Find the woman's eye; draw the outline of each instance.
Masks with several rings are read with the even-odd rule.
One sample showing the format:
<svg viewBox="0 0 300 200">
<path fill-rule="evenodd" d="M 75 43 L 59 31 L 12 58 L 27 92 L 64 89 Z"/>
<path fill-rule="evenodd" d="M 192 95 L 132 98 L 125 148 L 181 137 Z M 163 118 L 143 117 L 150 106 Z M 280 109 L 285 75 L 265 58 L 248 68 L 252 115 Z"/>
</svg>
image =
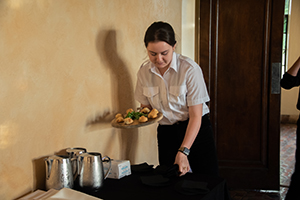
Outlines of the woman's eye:
<svg viewBox="0 0 300 200">
<path fill-rule="evenodd" d="M 167 55 L 169 53 L 167 52 L 163 52 L 162 55 Z"/>
<path fill-rule="evenodd" d="M 156 54 L 155 53 L 151 53 L 152 56 L 156 56 Z"/>
</svg>

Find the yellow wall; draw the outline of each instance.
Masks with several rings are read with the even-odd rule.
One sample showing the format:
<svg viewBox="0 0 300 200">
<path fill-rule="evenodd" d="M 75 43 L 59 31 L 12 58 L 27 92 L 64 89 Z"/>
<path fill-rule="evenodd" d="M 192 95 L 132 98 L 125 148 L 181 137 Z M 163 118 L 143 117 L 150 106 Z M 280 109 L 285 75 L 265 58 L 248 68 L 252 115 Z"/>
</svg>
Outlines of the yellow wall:
<svg viewBox="0 0 300 200">
<path fill-rule="evenodd" d="M 45 171 L 44 158 L 50 155 L 63 152 L 67 147 L 85 147 L 89 151 L 95 151 L 115 159 L 130 159 L 131 164 L 146 162 L 157 165 L 156 125 L 130 130 L 115 129 L 110 126 L 110 121 L 118 111 L 124 111 L 130 107 L 136 108 L 138 105 L 133 96 L 136 79 L 136 74 L 140 65 L 147 57 L 143 42 L 144 31 L 154 21 L 159 20 L 168 21 L 173 25 L 177 36 L 181 36 L 181 16 L 182 0 L 62 0 L 58 1 L 48 0 L 0 0 L 0 7 L 0 120 L 0 199 L 14 199 L 38 188 L 44 189 Z M 177 52 L 182 52 L 180 43 L 177 47 Z"/>
<path fill-rule="evenodd" d="M 299 22 L 300 16 L 300 1 L 298 0 L 291 0 L 291 13 L 289 21 L 289 32 L 288 53 L 288 66 L 291 67 L 292 65 L 297 59 L 300 55 L 300 38 L 299 40 L 300 30 Z M 282 89 L 281 98 L 281 114 L 284 115 L 299 115 L 299 111 L 296 108 L 296 107 L 298 96 L 299 89 L 298 88 L 294 88 L 290 90 L 288 90 Z"/>
</svg>

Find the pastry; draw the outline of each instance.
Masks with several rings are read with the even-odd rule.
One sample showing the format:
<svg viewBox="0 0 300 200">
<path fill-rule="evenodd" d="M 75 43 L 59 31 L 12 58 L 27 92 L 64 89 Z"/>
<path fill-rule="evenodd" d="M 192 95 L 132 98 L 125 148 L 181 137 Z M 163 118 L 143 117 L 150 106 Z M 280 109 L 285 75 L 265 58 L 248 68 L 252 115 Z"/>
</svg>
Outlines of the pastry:
<svg viewBox="0 0 300 200">
<path fill-rule="evenodd" d="M 117 118 L 116 121 L 117 122 L 119 123 L 124 122 L 124 118 L 121 116 Z"/>
<path fill-rule="evenodd" d="M 145 107 L 139 112 L 146 114 L 148 114 L 150 111 L 151 110 L 147 107 Z"/>
<path fill-rule="evenodd" d="M 146 122 L 148 121 L 148 118 L 144 116 L 142 116 L 139 118 L 139 122 L 143 122 L 141 123 Z"/>
<path fill-rule="evenodd" d="M 131 107 L 130 109 L 128 109 L 126 110 L 126 114 L 130 113 L 134 111 Z"/>
<path fill-rule="evenodd" d="M 132 119 L 128 117 L 129 118 L 125 118 L 124 121 L 126 125 L 128 125 L 134 122 L 133 121 Z"/>
<path fill-rule="evenodd" d="M 158 113 L 159 113 L 156 109 L 152 109 L 150 113 L 148 114 L 148 118 L 154 118 L 152 119 L 156 118 Z"/>
<path fill-rule="evenodd" d="M 115 117 L 116 119 L 120 117 L 124 118 L 122 117 L 124 116 L 120 113 L 116 114 Z"/>
</svg>

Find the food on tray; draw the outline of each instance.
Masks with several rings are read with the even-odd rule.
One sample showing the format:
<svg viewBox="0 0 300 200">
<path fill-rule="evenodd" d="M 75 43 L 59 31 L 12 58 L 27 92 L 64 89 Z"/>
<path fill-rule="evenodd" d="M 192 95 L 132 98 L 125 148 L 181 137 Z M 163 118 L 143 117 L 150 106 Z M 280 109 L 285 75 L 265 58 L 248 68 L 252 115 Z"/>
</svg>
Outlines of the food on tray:
<svg viewBox="0 0 300 200">
<path fill-rule="evenodd" d="M 126 115 L 119 113 L 115 115 L 115 122 L 120 123 L 124 123 L 124 125 L 128 125 L 134 123 L 134 120 L 138 121 L 138 123 L 144 123 L 148 121 L 150 120 L 148 119 L 153 119 L 157 118 L 159 112 L 155 109 L 150 110 L 149 108 L 145 107 L 140 111 L 138 112 L 135 111 L 131 108 L 126 110 Z"/>
<path fill-rule="evenodd" d="M 128 117 L 124 119 L 125 124 L 127 124 L 128 125 L 133 123 L 133 120 L 130 118 Z"/>
<path fill-rule="evenodd" d="M 146 122 L 148 121 L 148 118 L 144 116 L 142 116 L 139 118 L 139 122 L 143 122 L 141 123 Z"/>
<path fill-rule="evenodd" d="M 148 114 L 150 111 L 151 110 L 147 107 L 144 107 L 141 111 L 141 113 Z"/>
<path fill-rule="evenodd" d="M 116 121 L 117 122 L 119 123 L 124 122 L 124 118 L 121 116 L 117 118 Z"/>
<path fill-rule="evenodd" d="M 152 109 L 150 113 L 148 114 L 148 118 L 154 118 L 152 119 L 156 118 L 158 113 L 159 113 L 156 109 Z"/>
<path fill-rule="evenodd" d="M 159 120 L 163 118 L 163 117 L 162 113 L 159 113 L 158 110 L 154 109 L 150 110 L 150 109 L 145 107 L 143 108 L 137 108 L 137 112 L 130 108 L 126 110 L 126 113 L 120 113 L 116 114 L 114 119 L 110 122 L 113 127 L 120 128 L 125 128 L 125 129 L 129 128 L 133 128 L 145 126 L 152 124 L 159 121 Z"/>
<path fill-rule="evenodd" d="M 134 111 L 131 107 L 130 109 L 128 109 L 126 110 L 126 114 L 130 113 Z"/>
<path fill-rule="evenodd" d="M 146 118 L 147 115 L 143 113 L 139 112 L 132 111 L 132 112 L 127 113 L 126 117 L 125 118 L 129 117 L 130 118 L 134 120 L 134 119 L 138 119 L 142 116 L 145 116 Z"/>
<path fill-rule="evenodd" d="M 116 114 L 115 117 L 116 119 L 120 117 L 124 118 L 122 117 L 124 116 L 120 113 Z"/>
</svg>

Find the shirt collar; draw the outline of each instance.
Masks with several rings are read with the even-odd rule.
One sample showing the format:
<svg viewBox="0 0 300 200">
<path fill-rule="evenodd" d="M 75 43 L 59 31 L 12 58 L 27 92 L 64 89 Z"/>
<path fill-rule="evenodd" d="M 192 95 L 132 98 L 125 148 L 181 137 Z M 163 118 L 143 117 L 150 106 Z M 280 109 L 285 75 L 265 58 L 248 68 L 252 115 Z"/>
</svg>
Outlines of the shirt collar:
<svg viewBox="0 0 300 200">
<path fill-rule="evenodd" d="M 178 70 L 178 65 L 177 64 L 176 53 L 174 52 L 173 51 L 172 60 L 170 64 L 170 68 L 174 69 L 175 72 L 179 71 Z"/>
<path fill-rule="evenodd" d="M 178 71 L 178 67 L 177 63 L 176 54 L 177 53 L 173 52 L 171 64 L 170 62 L 170 68 L 174 70 L 176 72 Z M 155 73 L 159 73 L 158 70 L 152 62 L 150 62 L 150 67 L 149 67 L 151 71 L 151 72 Z"/>
</svg>

